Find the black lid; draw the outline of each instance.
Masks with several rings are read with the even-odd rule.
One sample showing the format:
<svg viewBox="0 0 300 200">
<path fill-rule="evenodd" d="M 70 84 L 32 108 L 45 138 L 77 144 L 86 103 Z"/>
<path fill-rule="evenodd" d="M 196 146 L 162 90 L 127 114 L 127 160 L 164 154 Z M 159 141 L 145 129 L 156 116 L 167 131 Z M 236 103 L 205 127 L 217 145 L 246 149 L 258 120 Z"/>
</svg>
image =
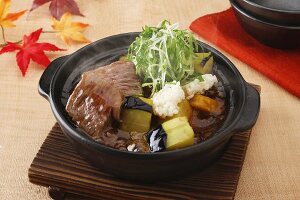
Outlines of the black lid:
<svg viewBox="0 0 300 200">
<path fill-rule="evenodd" d="M 300 13 L 300 0 L 244 0 L 250 2 L 251 2 L 260 6 L 270 9 L 274 10 L 287 11 L 287 12 L 292 11 L 299 11 Z"/>
</svg>

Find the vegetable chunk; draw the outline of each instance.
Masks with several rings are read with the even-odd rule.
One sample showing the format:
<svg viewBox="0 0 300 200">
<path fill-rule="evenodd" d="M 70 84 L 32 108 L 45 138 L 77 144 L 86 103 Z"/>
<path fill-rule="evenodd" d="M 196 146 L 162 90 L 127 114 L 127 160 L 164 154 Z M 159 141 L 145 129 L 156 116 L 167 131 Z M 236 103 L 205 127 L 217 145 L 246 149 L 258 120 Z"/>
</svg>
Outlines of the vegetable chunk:
<svg viewBox="0 0 300 200">
<path fill-rule="evenodd" d="M 145 98 L 141 97 L 129 96 L 128 98 L 127 96 L 123 106 L 121 114 L 121 120 L 120 129 L 125 131 L 132 132 L 136 132 L 143 133 L 149 131 L 151 123 L 152 113 L 152 100 L 150 99 Z"/>
<path fill-rule="evenodd" d="M 193 145 L 194 143 L 194 132 L 188 121 L 189 120 L 185 117 L 178 117 L 163 123 L 162 126 L 165 131 L 167 135 L 167 139 L 166 146 L 167 150 L 172 150 L 182 148 Z"/>
<path fill-rule="evenodd" d="M 219 107 L 219 105 L 218 101 L 215 100 L 205 96 L 198 94 L 196 94 L 190 101 L 190 105 L 194 108 L 200 110 L 211 113 L 215 113 Z"/>
<path fill-rule="evenodd" d="M 194 63 L 195 65 L 195 72 L 202 74 L 208 74 L 212 73 L 213 63 L 213 57 L 211 53 L 211 52 L 207 53 L 196 53 L 197 57 Z"/>
<path fill-rule="evenodd" d="M 187 117 L 185 118 L 190 119 L 192 115 L 192 109 L 188 100 L 185 99 L 181 101 L 178 105 L 179 110 L 178 113 L 170 117 L 162 118 L 161 119 L 162 123 L 163 122 L 176 118 L 181 117 Z"/>
<path fill-rule="evenodd" d="M 126 109 L 122 111 L 121 116 L 122 121 L 121 124 L 120 129 L 129 132 L 136 132 L 143 133 L 149 131 L 150 127 L 152 114 L 148 112 L 140 110 L 134 109 Z"/>
</svg>

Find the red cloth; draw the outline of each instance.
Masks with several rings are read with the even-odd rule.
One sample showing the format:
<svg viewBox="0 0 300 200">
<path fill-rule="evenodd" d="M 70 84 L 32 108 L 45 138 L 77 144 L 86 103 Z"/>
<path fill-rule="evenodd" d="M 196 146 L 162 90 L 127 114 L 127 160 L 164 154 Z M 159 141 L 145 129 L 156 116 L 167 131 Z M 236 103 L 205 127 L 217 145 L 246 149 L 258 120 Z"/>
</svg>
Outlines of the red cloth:
<svg viewBox="0 0 300 200">
<path fill-rule="evenodd" d="M 268 77 L 291 93 L 300 98 L 300 48 L 292 50 L 280 50 L 271 48 L 260 43 L 251 36 L 245 32 L 238 22 L 231 8 L 225 11 L 204 16 L 197 19 L 190 25 L 190 29 L 205 39 L 213 43 L 258 71 Z"/>
</svg>

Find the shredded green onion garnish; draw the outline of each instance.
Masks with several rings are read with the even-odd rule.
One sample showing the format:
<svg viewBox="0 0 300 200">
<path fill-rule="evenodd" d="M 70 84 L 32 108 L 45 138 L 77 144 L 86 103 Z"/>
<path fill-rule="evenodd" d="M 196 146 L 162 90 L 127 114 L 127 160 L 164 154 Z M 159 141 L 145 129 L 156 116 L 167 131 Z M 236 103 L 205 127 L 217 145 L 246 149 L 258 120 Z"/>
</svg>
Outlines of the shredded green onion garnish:
<svg viewBox="0 0 300 200">
<path fill-rule="evenodd" d="M 173 24 L 171 25 L 169 21 L 165 20 L 157 27 L 153 27 L 145 26 L 142 32 L 130 46 L 128 52 L 127 59 L 133 62 L 136 67 L 136 72 L 142 82 L 142 87 L 148 86 L 152 88 L 152 92 L 151 96 L 156 92 L 163 88 L 166 83 L 177 82 L 179 81 L 181 84 L 189 82 L 192 77 L 195 78 L 194 69 L 194 61 L 196 57 L 195 51 L 196 53 L 198 50 L 198 45 L 196 40 L 192 34 L 186 30 L 178 30 L 178 24 Z M 199 79 L 202 78 L 198 73 Z"/>
</svg>

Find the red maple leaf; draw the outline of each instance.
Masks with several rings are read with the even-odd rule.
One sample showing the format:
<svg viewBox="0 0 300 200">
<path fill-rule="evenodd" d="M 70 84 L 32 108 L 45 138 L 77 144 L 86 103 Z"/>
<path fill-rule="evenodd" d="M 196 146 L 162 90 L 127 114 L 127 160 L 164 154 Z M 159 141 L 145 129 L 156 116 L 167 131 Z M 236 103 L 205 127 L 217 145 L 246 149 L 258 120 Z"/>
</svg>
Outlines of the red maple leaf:
<svg viewBox="0 0 300 200">
<path fill-rule="evenodd" d="M 38 40 L 42 31 L 42 28 L 34 32 L 33 32 L 28 36 L 24 35 L 23 40 L 23 44 L 22 46 L 15 43 L 8 42 L 6 46 L 3 47 L 0 51 L 0 55 L 4 53 L 10 52 L 17 51 L 16 57 L 17 63 L 21 71 L 24 77 L 26 73 L 30 62 L 30 59 L 35 62 L 42 66 L 46 67 L 48 66 L 50 62 L 49 58 L 45 55 L 44 51 L 61 51 L 65 49 L 61 49 L 54 45 L 49 43 L 37 43 Z"/>
<path fill-rule="evenodd" d="M 80 11 L 77 4 L 74 0 L 34 0 L 33 3 L 32 8 L 29 10 L 32 11 L 41 6 L 49 2 L 51 2 L 49 8 L 50 11 L 52 16 L 57 19 L 60 19 L 63 14 L 67 12 L 68 12 L 74 15 L 84 16 Z"/>
</svg>

